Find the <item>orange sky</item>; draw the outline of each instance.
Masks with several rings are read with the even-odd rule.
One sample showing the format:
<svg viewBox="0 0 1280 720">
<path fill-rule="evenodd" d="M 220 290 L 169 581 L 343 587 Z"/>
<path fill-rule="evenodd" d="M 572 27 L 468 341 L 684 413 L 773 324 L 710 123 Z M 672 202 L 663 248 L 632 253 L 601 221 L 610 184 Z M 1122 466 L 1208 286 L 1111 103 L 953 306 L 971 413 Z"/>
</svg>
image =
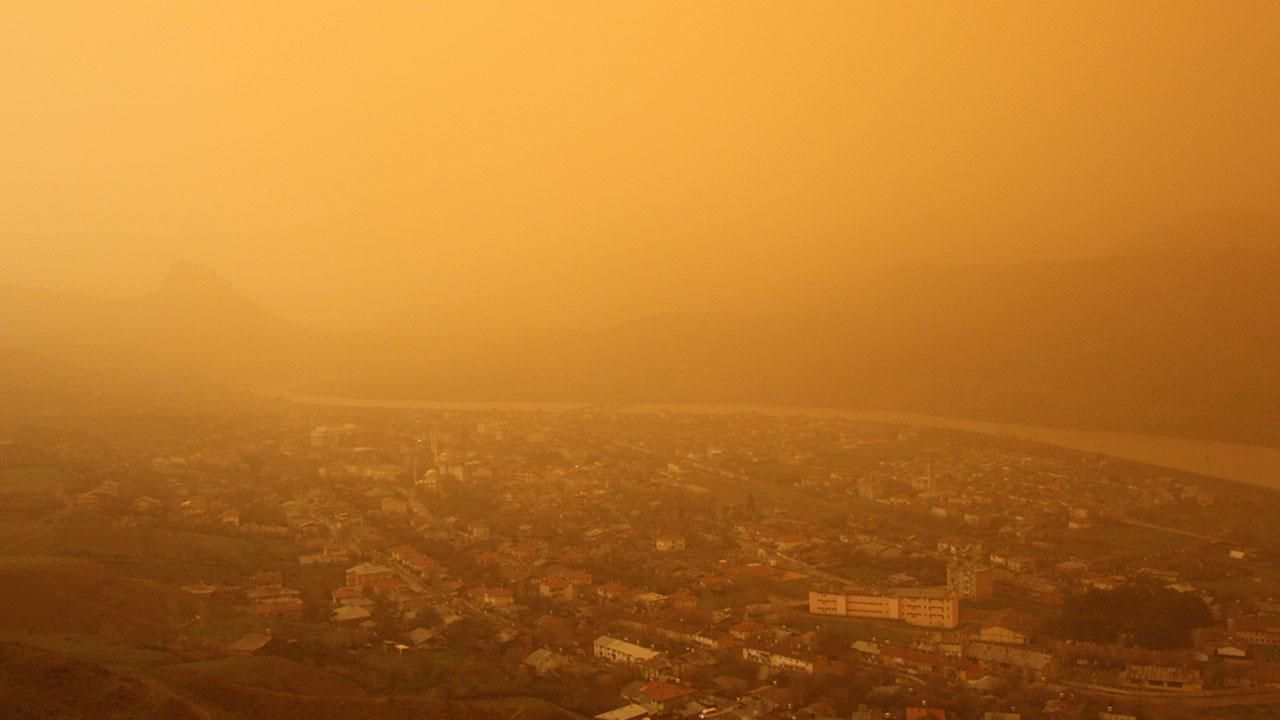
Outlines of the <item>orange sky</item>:
<svg viewBox="0 0 1280 720">
<path fill-rule="evenodd" d="M 1106 252 L 1152 230 L 1200 213 L 1273 211 L 1280 188 L 1280 2 L 935 3 L 875 2 L 278 2 L 116 2 L 13 2 L 0 4 L 0 282 L 123 294 L 148 290 L 175 257 L 204 262 L 285 316 L 324 327 L 355 327 L 393 316 L 446 312 L 457 318 L 541 323 L 617 320 L 649 312 L 761 307 L 796 294 L 810 280 L 901 259 L 1003 260 Z"/>
</svg>

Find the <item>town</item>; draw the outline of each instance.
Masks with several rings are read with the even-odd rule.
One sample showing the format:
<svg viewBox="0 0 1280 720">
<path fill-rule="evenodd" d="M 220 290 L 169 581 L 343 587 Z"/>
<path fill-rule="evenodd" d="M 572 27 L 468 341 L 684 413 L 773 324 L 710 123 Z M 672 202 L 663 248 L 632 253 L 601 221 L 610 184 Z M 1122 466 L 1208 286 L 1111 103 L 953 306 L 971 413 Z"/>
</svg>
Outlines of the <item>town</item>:
<svg viewBox="0 0 1280 720">
<path fill-rule="evenodd" d="M 1280 517 L 1280 498 L 1272 491 L 1046 446 L 952 431 L 811 417 L 642 411 L 602 406 L 553 411 L 333 408 L 267 403 L 228 417 L 193 417 L 164 433 L 146 426 L 114 428 L 110 442 L 85 434 L 21 431 L 0 443 L 6 484 L 4 548 L 8 583 L 22 585 L 41 573 L 39 558 L 92 564 L 95 573 L 146 581 L 164 608 L 137 628 L 107 612 L 87 632 L 117 644 L 140 644 L 187 658 L 278 658 L 323 669 L 389 694 L 431 693 L 448 698 L 530 696 L 600 720 L 679 718 L 982 718 L 986 720 L 1265 716 L 1280 699 L 1280 545 L 1269 529 Z M 20 630 L 8 617 L 3 640 Z"/>
</svg>

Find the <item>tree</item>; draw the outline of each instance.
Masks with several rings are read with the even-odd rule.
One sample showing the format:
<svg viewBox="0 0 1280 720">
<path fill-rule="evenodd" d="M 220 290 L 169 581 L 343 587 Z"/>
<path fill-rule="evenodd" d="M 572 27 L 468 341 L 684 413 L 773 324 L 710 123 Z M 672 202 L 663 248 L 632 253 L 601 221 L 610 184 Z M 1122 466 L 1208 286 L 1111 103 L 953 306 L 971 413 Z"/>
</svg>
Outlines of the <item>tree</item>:
<svg viewBox="0 0 1280 720">
<path fill-rule="evenodd" d="M 1212 615 L 1207 605 L 1197 596 L 1154 586 L 1129 586 L 1107 591 L 1095 590 L 1068 598 L 1059 614 L 1048 626 L 1050 633 L 1063 638 L 1101 643 L 1114 643 L 1125 637 L 1131 638 L 1134 644 L 1148 649 L 1161 650 L 1191 647 L 1191 630 L 1212 624 Z"/>
</svg>

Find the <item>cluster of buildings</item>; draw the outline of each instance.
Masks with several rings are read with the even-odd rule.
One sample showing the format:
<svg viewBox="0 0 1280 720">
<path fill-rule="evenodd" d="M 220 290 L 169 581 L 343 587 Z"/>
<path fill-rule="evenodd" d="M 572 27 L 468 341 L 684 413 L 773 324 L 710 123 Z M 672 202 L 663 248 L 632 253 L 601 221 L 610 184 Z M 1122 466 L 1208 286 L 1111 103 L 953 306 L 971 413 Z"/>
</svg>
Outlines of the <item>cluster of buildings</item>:
<svg viewBox="0 0 1280 720">
<path fill-rule="evenodd" d="M 1225 599 L 1204 576 L 1267 578 L 1266 543 L 1204 540 L 1161 530 L 1148 511 L 1189 519 L 1222 503 L 1222 492 L 1205 480 L 1157 475 L 1099 458 L 958 436 L 833 419 L 619 413 L 606 408 L 572 413 L 354 413 L 318 425 L 297 419 L 255 429 L 225 445 L 154 457 L 145 486 L 100 485 L 76 497 L 80 512 L 104 514 L 121 526 L 164 526 L 290 548 L 286 558 L 266 561 L 233 587 L 192 578 L 187 590 L 259 621 L 255 637 L 324 638 L 328 646 L 396 654 L 398 662 L 429 664 L 443 648 L 459 654 L 472 672 L 532 676 L 567 693 L 557 701 L 605 719 L 847 717 L 854 712 L 901 713 L 914 706 L 935 718 L 947 708 L 918 706 L 927 679 L 982 698 L 993 713 L 1011 688 L 1032 684 L 1177 694 L 1262 686 L 1278 671 L 1267 648 L 1280 645 L 1280 605 Z M 1175 588 L 1209 600 L 1220 621 L 1181 653 L 1150 656 L 1126 647 L 1069 645 L 1047 631 L 1047 623 L 1072 595 L 1140 582 Z M 607 697 L 570 697 L 582 687 L 607 688 Z M 878 689 L 853 699 L 839 689 L 854 685 Z M 1121 543 L 1130 537 L 1148 543 L 1141 551 Z M 1208 568 L 1195 578 L 1178 569 Z M 1072 718 L 1069 702 L 1056 717 Z"/>
</svg>

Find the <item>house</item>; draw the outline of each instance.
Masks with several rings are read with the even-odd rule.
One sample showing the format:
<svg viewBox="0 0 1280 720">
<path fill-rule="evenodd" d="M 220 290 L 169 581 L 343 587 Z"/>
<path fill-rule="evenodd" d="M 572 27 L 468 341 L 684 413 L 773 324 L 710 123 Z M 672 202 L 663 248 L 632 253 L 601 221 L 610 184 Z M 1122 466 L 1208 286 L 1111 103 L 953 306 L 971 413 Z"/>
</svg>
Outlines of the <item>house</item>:
<svg viewBox="0 0 1280 720">
<path fill-rule="evenodd" d="M 430 628 L 418 627 L 406 634 L 406 638 L 411 646 L 419 648 L 426 648 L 439 647 L 445 645 L 445 639 L 441 636 L 437 630 Z"/>
<path fill-rule="evenodd" d="M 757 622 L 745 621 L 729 627 L 729 634 L 734 638 L 738 640 L 746 640 L 759 638 L 767 632 L 768 626 Z"/>
<path fill-rule="evenodd" d="M 367 609 L 353 606 L 341 606 L 334 610 L 331 616 L 331 621 L 339 623 L 345 623 L 369 619 L 372 615 Z"/>
<path fill-rule="evenodd" d="M 1182 692 L 1198 692 L 1204 689 L 1199 671 L 1193 669 L 1151 665 L 1129 665 L 1120 677 L 1121 684 L 1132 687 Z"/>
<path fill-rule="evenodd" d="M 1248 617 L 1228 619 L 1228 629 L 1233 637 L 1244 643 L 1259 645 L 1280 645 L 1280 618 L 1273 618 Z"/>
<path fill-rule="evenodd" d="M 267 617 L 276 617 L 295 618 L 300 617 L 304 606 L 299 596 L 299 591 L 277 585 L 253 587 L 245 593 L 256 615 Z"/>
<path fill-rule="evenodd" d="M 272 635 L 251 632 L 246 634 L 241 638 L 227 647 L 228 652 L 237 655 L 251 655 L 256 653 L 264 648 L 272 642 Z"/>
<path fill-rule="evenodd" d="M 685 609 L 696 608 L 698 604 L 698 599 L 696 596 L 686 592 L 680 592 L 669 596 L 669 607 L 677 609 Z"/>
<path fill-rule="evenodd" d="M 278 571 L 259 571 L 252 576 L 249 582 L 256 586 L 279 586 L 283 585 L 283 575 Z"/>
<path fill-rule="evenodd" d="M 390 568 L 380 565 L 366 562 L 346 569 L 346 585 L 353 587 L 362 587 L 373 586 L 392 578 L 393 572 Z"/>
<path fill-rule="evenodd" d="M 1012 646 L 981 642 L 974 642 L 969 645 L 964 655 L 991 671 L 1021 674 L 1036 680 L 1052 677 L 1057 668 L 1052 655 L 1045 653 Z"/>
<path fill-rule="evenodd" d="M 647 708 L 641 705 L 632 703 L 594 716 L 594 720 L 643 720 L 650 717 L 651 711 Z"/>
<path fill-rule="evenodd" d="M 523 665 L 532 669 L 535 674 L 542 676 L 552 674 L 565 667 L 569 666 L 572 662 L 569 658 L 554 652 L 546 648 L 540 648 L 527 655 L 522 661 Z"/>
<path fill-rule="evenodd" d="M 679 684 L 661 680 L 653 680 L 631 691 L 624 690 L 623 694 L 624 698 L 631 700 L 638 704 L 642 705 L 654 712 L 671 711 L 687 703 L 695 693 L 693 689 Z"/>
<path fill-rule="evenodd" d="M 512 605 L 514 601 L 512 590 L 504 587 L 476 587 L 467 589 L 467 597 L 485 607 L 504 607 Z"/>
<path fill-rule="evenodd" d="M 773 685 L 763 685 L 738 698 L 740 712 L 748 717 L 767 717 L 786 701 L 785 690 Z"/>
<path fill-rule="evenodd" d="M 564 578 L 576 589 L 586 588 L 592 585 L 594 581 L 592 573 L 585 570 L 573 570 L 564 574 Z"/>
<path fill-rule="evenodd" d="M 872 660 L 881 653 L 879 645 L 874 642 L 863 640 L 857 640 L 852 643 L 852 649 L 866 660 Z"/>
<path fill-rule="evenodd" d="M 984 625 L 978 634 L 977 639 L 984 642 L 1019 645 L 1025 645 L 1030 641 L 1035 623 L 1033 619 L 1022 613 L 1015 611 L 1006 611 L 993 621 Z"/>
<path fill-rule="evenodd" d="M 360 605 L 371 601 L 366 601 L 361 588 L 347 586 L 343 586 L 333 590 L 330 594 L 332 604 L 336 606 L 345 605 Z"/>
<path fill-rule="evenodd" d="M 593 656 L 615 663 L 629 665 L 640 665 L 651 661 L 661 656 L 662 652 L 605 635 L 600 635 L 593 643 Z"/>
<path fill-rule="evenodd" d="M 631 595 L 631 591 L 623 584 L 614 582 L 610 582 L 597 586 L 596 591 L 597 596 L 603 599 L 610 600 L 622 600 L 627 598 Z"/>
<path fill-rule="evenodd" d="M 793 651 L 775 651 L 754 647 L 742 647 L 742 654 L 743 659 L 768 667 L 780 670 L 813 674 L 827 668 L 827 658 Z"/>
<path fill-rule="evenodd" d="M 652 608 L 664 605 L 668 597 L 662 594 L 650 591 L 637 594 L 632 599 L 635 603 L 647 608 Z"/>
<path fill-rule="evenodd" d="M 151 514 L 156 513 L 162 509 L 163 503 L 161 500 L 147 496 L 139 496 L 131 505 L 131 511 L 140 514 Z"/>
<path fill-rule="evenodd" d="M 558 576 L 543 577 L 539 584 L 539 595 L 542 597 L 562 601 L 570 601 L 574 599 L 574 586 L 567 578 Z"/>
<path fill-rule="evenodd" d="M 655 547 L 657 551 L 664 552 L 670 552 L 683 551 L 685 548 L 685 539 L 682 535 L 676 534 L 659 534 L 655 540 Z"/>
<path fill-rule="evenodd" d="M 728 578 L 717 575 L 705 575 L 697 578 L 696 583 L 700 589 L 712 591 L 723 591 L 729 586 L 730 582 Z"/>
<path fill-rule="evenodd" d="M 728 648 L 734 646 L 734 638 L 728 634 L 709 631 L 702 631 L 691 636 L 689 640 L 691 644 L 711 650 L 718 650 Z"/>
<path fill-rule="evenodd" d="M 1055 568 L 1056 572 L 1062 575 L 1073 576 L 1081 576 L 1090 569 L 1088 564 L 1082 560 L 1074 559 L 1056 563 Z"/>
</svg>

